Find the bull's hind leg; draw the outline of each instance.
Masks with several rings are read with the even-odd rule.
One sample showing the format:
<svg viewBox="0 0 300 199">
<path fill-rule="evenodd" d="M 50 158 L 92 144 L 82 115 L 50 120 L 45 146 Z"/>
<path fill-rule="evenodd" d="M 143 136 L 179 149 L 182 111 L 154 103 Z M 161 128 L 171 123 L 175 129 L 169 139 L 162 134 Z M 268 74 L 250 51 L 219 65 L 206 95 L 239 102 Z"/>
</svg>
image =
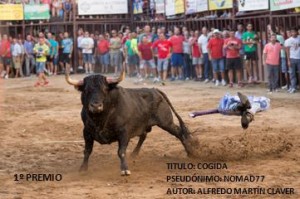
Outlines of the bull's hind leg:
<svg viewBox="0 0 300 199">
<path fill-rule="evenodd" d="M 193 156 L 193 154 L 191 146 L 190 147 L 188 142 L 187 142 L 190 137 L 184 134 L 182 129 L 178 126 L 172 122 L 160 122 L 162 123 L 158 124 L 159 127 L 173 135 L 180 140 L 186 151 L 188 156 Z"/>
<path fill-rule="evenodd" d="M 145 133 L 141 135 L 140 134 L 139 140 L 136 146 L 131 155 L 133 158 L 137 156 L 139 154 L 141 147 L 147 136 L 147 134 Z"/>
<path fill-rule="evenodd" d="M 128 145 L 128 141 L 129 142 L 127 138 L 124 137 L 126 136 L 121 136 L 120 140 L 118 142 L 119 146 L 118 151 L 118 155 L 120 159 L 121 163 L 120 167 L 121 169 L 121 174 L 122 176 L 129 175 L 132 173 L 129 171 L 126 159 L 126 150 Z"/>
<path fill-rule="evenodd" d="M 172 122 L 172 123 L 167 124 L 161 123 L 163 124 L 158 124 L 159 127 L 173 135 L 177 138 L 182 142 L 184 141 L 184 138 L 181 132 L 181 128 L 180 127 L 176 125 Z"/>
<path fill-rule="evenodd" d="M 88 169 L 88 163 L 89 157 L 92 152 L 93 148 L 94 140 L 91 135 L 85 128 L 83 132 L 85 143 L 84 157 L 83 162 L 80 168 L 80 171 L 87 171 Z"/>
</svg>

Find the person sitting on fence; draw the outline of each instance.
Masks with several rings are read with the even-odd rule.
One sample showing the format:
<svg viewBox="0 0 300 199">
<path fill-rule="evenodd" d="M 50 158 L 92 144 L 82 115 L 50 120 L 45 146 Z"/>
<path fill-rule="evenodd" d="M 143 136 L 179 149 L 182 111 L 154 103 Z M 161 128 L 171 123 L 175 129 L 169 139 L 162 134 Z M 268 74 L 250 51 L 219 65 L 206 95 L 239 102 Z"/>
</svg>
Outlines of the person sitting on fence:
<svg viewBox="0 0 300 199">
<path fill-rule="evenodd" d="M 262 96 L 258 97 L 252 96 L 246 96 L 241 93 L 237 92 L 237 96 L 233 96 L 227 93 L 220 101 L 217 109 L 213 109 L 208 111 L 196 111 L 189 114 L 190 117 L 194 118 L 198 116 L 202 116 L 204 115 L 220 113 L 220 114 L 230 116 L 241 116 L 241 125 L 243 129 L 247 129 L 249 125 L 254 119 L 254 117 L 255 113 L 268 110 L 270 107 L 270 99 L 267 98 Z"/>
<path fill-rule="evenodd" d="M 65 2 L 63 4 L 63 10 L 64 16 L 64 20 L 68 20 L 71 21 L 72 19 L 72 1 L 70 0 L 65 0 Z"/>
<path fill-rule="evenodd" d="M 60 15 L 61 6 L 61 2 L 58 0 L 53 0 L 51 5 L 52 9 L 52 17 L 59 17 Z"/>
</svg>

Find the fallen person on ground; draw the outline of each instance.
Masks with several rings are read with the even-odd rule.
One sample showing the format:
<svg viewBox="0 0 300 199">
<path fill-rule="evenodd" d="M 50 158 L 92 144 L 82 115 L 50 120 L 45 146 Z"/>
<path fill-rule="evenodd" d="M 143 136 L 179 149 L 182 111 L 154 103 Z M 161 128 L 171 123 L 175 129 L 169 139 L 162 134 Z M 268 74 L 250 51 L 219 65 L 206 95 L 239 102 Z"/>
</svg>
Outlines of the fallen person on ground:
<svg viewBox="0 0 300 199">
<path fill-rule="evenodd" d="M 241 116 L 241 125 L 243 129 L 247 129 L 250 123 L 254 120 L 254 116 L 257 112 L 266 111 L 270 106 L 270 99 L 263 96 L 258 97 L 254 96 L 248 96 L 248 97 L 238 92 L 236 96 L 232 96 L 229 94 L 227 94 L 220 100 L 218 108 L 206 111 L 198 111 L 190 113 L 190 117 L 194 118 L 198 116 L 202 116 L 204 115 L 220 113 L 220 114 L 230 116 Z"/>
</svg>

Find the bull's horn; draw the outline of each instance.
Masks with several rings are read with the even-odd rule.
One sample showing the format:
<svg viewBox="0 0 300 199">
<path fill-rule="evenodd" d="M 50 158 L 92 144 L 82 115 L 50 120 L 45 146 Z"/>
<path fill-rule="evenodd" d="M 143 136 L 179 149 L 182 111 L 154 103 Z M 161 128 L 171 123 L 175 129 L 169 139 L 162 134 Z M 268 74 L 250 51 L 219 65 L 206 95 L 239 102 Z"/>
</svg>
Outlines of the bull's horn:
<svg viewBox="0 0 300 199">
<path fill-rule="evenodd" d="M 83 82 L 79 80 L 70 79 L 72 78 L 70 77 L 69 73 L 66 72 L 65 75 L 65 79 L 67 83 L 74 86 L 78 86 L 82 85 Z"/>
<path fill-rule="evenodd" d="M 125 71 L 123 68 L 119 76 L 120 77 L 106 77 L 106 79 L 108 83 L 109 84 L 113 84 L 118 83 L 124 80 L 125 78 Z"/>
</svg>

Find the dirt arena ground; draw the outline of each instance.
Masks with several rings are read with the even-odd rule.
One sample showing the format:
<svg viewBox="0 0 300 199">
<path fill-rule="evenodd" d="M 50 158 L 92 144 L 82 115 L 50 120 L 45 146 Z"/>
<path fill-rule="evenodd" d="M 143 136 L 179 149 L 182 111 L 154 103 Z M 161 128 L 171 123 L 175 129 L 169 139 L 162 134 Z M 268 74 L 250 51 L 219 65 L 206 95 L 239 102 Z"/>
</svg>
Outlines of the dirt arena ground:
<svg viewBox="0 0 300 199">
<path fill-rule="evenodd" d="M 120 86 L 132 88 L 139 87 L 158 87 L 166 93 L 175 107 L 199 142 L 198 151 L 199 157 L 192 159 L 187 157 L 180 142 L 171 135 L 156 127 L 152 131 L 145 142 L 140 154 L 136 159 L 132 159 L 129 155 L 137 142 L 136 138 L 132 140 L 128 149 L 128 162 L 132 175 L 128 177 L 120 177 L 119 160 L 117 156 L 117 144 L 103 145 L 95 143 L 93 152 L 90 158 L 89 172 L 79 174 L 78 170 L 83 158 L 83 140 L 82 133 L 80 93 L 65 83 L 63 76 L 50 77 L 51 84 L 47 87 L 41 88 L 33 88 L 35 78 L 1 80 L 0 125 L 0 199 L 37 199 L 46 198 L 77 199 L 108 199 L 147 198 L 151 199 L 178 198 L 300 198 L 300 141 L 299 137 L 300 99 L 300 94 L 289 95 L 284 92 L 275 93 L 270 95 L 272 108 L 268 111 L 256 115 L 255 120 L 247 130 L 243 130 L 240 126 L 240 118 L 217 115 L 213 115 L 192 119 L 188 117 L 188 113 L 195 110 L 203 110 L 216 107 L 220 98 L 229 90 L 233 95 L 237 90 L 220 87 L 216 88 L 213 84 L 207 84 L 190 81 L 186 82 L 169 83 L 165 86 L 161 86 L 150 83 L 146 85 L 135 85 L 132 79 L 126 79 Z M 182 187 L 198 189 L 199 188 L 255 188 L 259 187 L 272 188 L 295 188 L 296 195 L 203 195 L 167 194 L 168 188 L 180 188 Z M 167 182 L 167 175 L 182 175 L 193 176 L 194 174 L 203 176 L 246 175 L 254 175 L 265 176 L 264 182 Z M 227 163 L 228 169 L 216 170 L 207 169 L 185 170 L 171 170 L 167 169 L 167 163 L 192 163 L 196 165 L 211 162 Z M 40 174 L 61 174 L 63 178 L 58 182 L 14 180 L 14 175 Z M 241 89 L 246 95 L 266 95 L 266 89 L 261 86 L 249 86 Z M 82 78 L 82 75 L 75 75 L 76 78 Z"/>
</svg>

